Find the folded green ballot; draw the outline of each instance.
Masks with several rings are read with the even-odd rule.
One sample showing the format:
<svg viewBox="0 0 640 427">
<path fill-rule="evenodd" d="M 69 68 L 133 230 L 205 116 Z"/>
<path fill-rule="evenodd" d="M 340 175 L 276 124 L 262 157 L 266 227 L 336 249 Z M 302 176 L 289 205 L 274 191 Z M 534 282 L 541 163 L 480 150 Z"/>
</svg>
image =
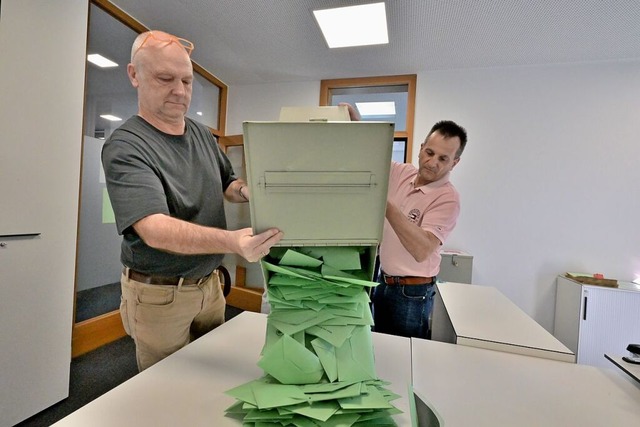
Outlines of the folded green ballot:
<svg viewBox="0 0 640 427">
<path fill-rule="evenodd" d="M 367 288 L 376 286 L 362 269 L 360 259 L 362 250 L 349 247 L 304 247 L 272 250 L 269 259 L 261 261 L 268 280 L 267 294 L 271 307 L 267 320 L 265 342 L 258 365 L 266 373 L 264 377 L 227 391 L 238 401 L 226 410 L 228 416 L 241 419 L 244 426 L 260 427 L 277 426 L 311 427 L 324 426 L 346 427 L 383 426 L 395 426 L 392 416 L 400 412 L 391 402 L 400 397 L 386 388 L 388 384 L 376 376 L 371 327 L 373 320 L 370 309 Z"/>
</svg>

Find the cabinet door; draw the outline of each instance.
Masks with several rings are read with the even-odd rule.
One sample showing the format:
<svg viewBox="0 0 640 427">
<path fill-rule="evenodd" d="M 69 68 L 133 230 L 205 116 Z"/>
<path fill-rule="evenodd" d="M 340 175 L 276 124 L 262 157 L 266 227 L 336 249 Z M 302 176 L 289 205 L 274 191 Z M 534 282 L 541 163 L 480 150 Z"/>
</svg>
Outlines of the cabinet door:
<svg viewBox="0 0 640 427">
<path fill-rule="evenodd" d="M 48 275 L 43 275 L 41 269 L 33 266 L 49 256 L 47 242 L 39 237 L 0 237 L 0 279 L 3 289 L 3 296 L 0 300 L 0 342 L 2 346 L 0 357 L 0 425 L 12 425 L 67 397 L 69 386 L 71 307 L 72 287 L 64 292 L 56 291 Z"/>
<path fill-rule="evenodd" d="M 635 292 L 589 286 L 583 286 L 582 299 L 581 322 L 579 338 L 579 348 L 577 362 L 607 368 L 612 366 L 604 357 L 605 353 L 621 355 L 626 354 L 626 348 L 629 343 L 634 342 L 640 343 L 640 293 Z"/>
<path fill-rule="evenodd" d="M 86 0 L 47 2 L 39 0 L 2 0 L 0 14 L 0 131 L 0 236 L 0 270 L 0 426 L 12 426 L 66 397 L 69 389 L 79 177 L 88 4 Z"/>
</svg>

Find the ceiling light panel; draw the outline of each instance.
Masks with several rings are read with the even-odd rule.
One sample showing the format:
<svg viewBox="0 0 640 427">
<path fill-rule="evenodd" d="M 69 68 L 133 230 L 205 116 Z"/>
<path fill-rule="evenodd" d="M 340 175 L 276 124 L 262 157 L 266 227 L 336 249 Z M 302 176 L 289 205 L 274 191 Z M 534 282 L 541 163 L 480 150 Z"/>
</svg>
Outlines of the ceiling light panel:
<svg viewBox="0 0 640 427">
<path fill-rule="evenodd" d="M 121 121 L 122 119 L 116 116 L 109 114 L 102 114 L 104 115 L 100 115 L 100 117 L 110 121 Z"/>
<path fill-rule="evenodd" d="M 118 67 L 118 64 L 114 62 L 99 54 L 90 54 L 88 55 L 87 56 L 87 60 L 92 63 L 102 68 Z"/>
<path fill-rule="evenodd" d="M 385 6 L 384 2 L 370 4 L 313 11 L 316 20 L 322 31 L 329 48 L 334 48 L 383 44 L 388 44 L 388 35 Z"/>
</svg>

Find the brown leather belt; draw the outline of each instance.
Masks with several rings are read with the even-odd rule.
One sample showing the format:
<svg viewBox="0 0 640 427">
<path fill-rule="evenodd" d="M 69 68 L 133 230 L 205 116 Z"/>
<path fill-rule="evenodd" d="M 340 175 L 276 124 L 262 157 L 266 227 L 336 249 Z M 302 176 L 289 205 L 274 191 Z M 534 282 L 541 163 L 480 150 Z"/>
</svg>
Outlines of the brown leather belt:
<svg viewBox="0 0 640 427">
<path fill-rule="evenodd" d="M 427 277 L 405 276 L 392 276 L 385 274 L 383 271 L 382 273 L 384 281 L 387 285 L 424 285 L 433 284 L 435 277 Z"/>
<path fill-rule="evenodd" d="M 179 285 L 181 277 L 171 277 L 147 275 L 128 268 L 128 277 L 127 274 L 127 269 L 125 268 L 122 273 L 129 278 L 138 282 L 147 284 L 176 286 Z M 210 274 L 198 279 L 184 278 L 181 285 L 187 286 L 201 283 L 207 280 L 215 271 Z"/>
</svg>

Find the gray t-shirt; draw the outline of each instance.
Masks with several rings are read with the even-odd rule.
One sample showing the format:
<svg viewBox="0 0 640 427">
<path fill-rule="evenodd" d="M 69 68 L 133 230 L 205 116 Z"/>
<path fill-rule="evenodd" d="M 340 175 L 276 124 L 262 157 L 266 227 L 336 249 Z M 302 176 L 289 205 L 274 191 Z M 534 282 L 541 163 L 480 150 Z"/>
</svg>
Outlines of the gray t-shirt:
<svg viewBox="0 0 640 427">
<path fill-rule="evenodd" d="M 230 162 L 207 127 L 187 118 L 184 135 L 178 136 L 170 135 L 160 131 L 138 116 L 134 116 L 113 132 L 102 149 L 102 158 L 108 191 L 115 215 L 118 233 L 123 235 L 121 260 L 124 265 L 145 274 L 172 277 L 198 278 L 208 274 L 219 266 L 225 255 L 182 255 L 165 252 L 147 246 L 136 233 L 132 226 L 137 221 L 151 214 L 163 214 L 201 225 L 226 229 L 223 193 L 236 178 Z"/>
</svg>

